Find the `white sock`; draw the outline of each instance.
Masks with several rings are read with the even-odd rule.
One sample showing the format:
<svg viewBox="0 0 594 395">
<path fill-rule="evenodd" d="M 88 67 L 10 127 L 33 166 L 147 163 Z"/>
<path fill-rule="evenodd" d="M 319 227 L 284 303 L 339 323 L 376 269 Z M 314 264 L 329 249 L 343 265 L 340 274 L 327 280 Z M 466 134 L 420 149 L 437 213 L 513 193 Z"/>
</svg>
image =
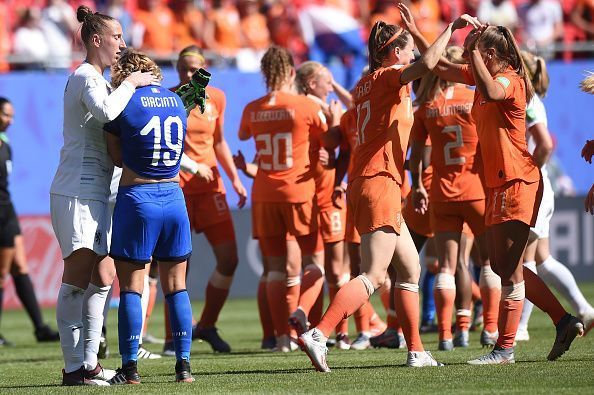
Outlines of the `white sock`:
<svg viewBox="0 0 594 395">
<path fill-rule="evenodd" d="M 592 309 L 592 307 L 586 300 L 578 287 L 572 273 L 565 266 L 550 255 L 543 263 L 537 266 L 537 273 L 547 284 L 555 288 L 569 302 L 576 313 L 580 315 Z"/>
<path fill-rule="evenodd" d="M 528 323 L 534 306 L 532 302 L 531 302 L 525 297 L 522 313 L 519 324 L 518 329 L 527 330 L 528 328 Z M 536 274 L 536 261 L 526 261 L 523 265 L 530 270 Z"/>
<path fill-rule="evenodd" d="M 59 292 L 57 302 L 56 315 L 57 325 L 60 337 L 60 344 L 62 349 L 65 366 L 65 372 L 70 373 L 80 368 L 83 364 L 83 342 L 79 342 L 80 333 L 83 326 L 82 319 L 82 313 L 83 301 L 85 290 L 68 284 L 62 283 Z"/>
<path fill-rule="evenodd" d="M 82 314 L 84 346 L 84 365 L 86 370 L 93 370 L 97 365 L 97 356 L 103 322 L 103 313 L 109 291 L 112 286 L 107 286 L 99 287 L 94 284 L 90 283 L 84 295 L 83 308 Z"/>
<path fill-rule="evenodd" d="M 144 325 L 146 321 L 146 313 L 147 313 L 150 294 L 149 276 L 145 274 L 144 279 L 144 284 L 143 291 L 141 296 L 142 318 L 142 326 L 141 328 L 144 328 Z M 142 343 L 143 333 L 141 329 L 139 344 L 140 346 Z"/>
<path fill-rule="evenodd" d="M 107 320 L 110 307 L 111 300 L 113 291 L 113 287 L 110 287 L 110 289 L 106 298 L 106 300 L 103 312 L 103 325 L 101 326 L 106 326 L 107 324 Z"/>
</svg>

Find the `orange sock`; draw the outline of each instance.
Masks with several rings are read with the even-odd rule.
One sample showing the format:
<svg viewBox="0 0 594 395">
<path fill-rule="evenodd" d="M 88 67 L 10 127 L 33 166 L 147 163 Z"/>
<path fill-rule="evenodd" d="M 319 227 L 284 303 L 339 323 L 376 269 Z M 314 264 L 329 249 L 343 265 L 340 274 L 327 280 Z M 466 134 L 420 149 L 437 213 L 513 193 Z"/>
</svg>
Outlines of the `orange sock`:
<svg viewBox="0 0 594 395">
<path fill-rule="evenodd" d="M 258 284 L 257 299 L 259 315 L 263 333 L 263 338 L 268 338 L 274 336 L 274 328 L 268 302 L 266 288 L 266 279 L 262 278 Z"/>
<path fill-rule="evenodd" d="M 419 301 L 418 284 L 398 283 L 395 290 L 395 304 L 397 315 L 402 326 L 402 328 L 407 345 L 409 351 L 425 351 L 419 333 Z"/>
<path fill-rule="evenodd" d="M 275 328 L 276 336 L 289 335 L 289 330 L 288 322 L 289 316 L 289 311 L 287 303 L 287 292 L 286 279 L 270 279 L 270 276 L 267 282 L 267 297 L 270 311 L 272 316 L 272 320 Z"/>
<path fill-rule="evenodd" d="M 386 330 L 387 326 L 387 325 L 374 310 L 374 312 L 370 318 L 369 322 L 370 322 L 370 331 L 374 337 L 382 333 Z"/>
<path fill-rule="evenodd" d="M 436 275 L 435 282 L 434 295 L 436 306 L 436 311 L 438 323 L 439 340 L 450 340 L 453 338 L 451 330 L 452 326 L 452 317 L 456 293 L 455 279 L 453 275 L 441 272 Z"/>
<path fill-rule="evenodd" d="M 397 316 L 395 310 L 390 309 L 387 313 L 387 326 L 390 328 L 396 329 L 399 327 L 398 322 Z"/>
<path fill-rule="evenodd" d="M 470 326 L 471 320 L 471 311 L 469 310 L 461 309 L 456 311 L 456 326 L 459 331 L 468 331 Z"/>
<path fill-rule="evenodd" d="M 223 289 L 214 286 L 209 282 L 206 289 L 205 296 L 205 303 L 199 323 L 199 327 L 204 328 L 210 328 L 214 327 L 217 320 L 227 298 L 229 293 L 229 289 Z"/>
<path fill-rule="evenodd" d="M 382 304 L 387 313 L 390 309 L 391 291 L 391 287 L 387 287 L 383 286 L 381 290 L 380 296 Z"/>
<path fill-rule="evenodd" d="M 143 333 L 146 334 L 149 320 L 152 314 L 155 305 L 157 293 L 157 279 L 149 279 L 149 297 L 144 326 Z"/>
<path fill-rule="evenodd" d="M 317 265 L 311 264 L 305 267 L 301 283 L 301 291 L 299 299 L 299 308 L 305 312 L 306 316 L 308 316 L 322 289 L 324 281 L 324 277 L 323 273 Z"/>
<path fill-rule="evenodd" d="M 511 348 L 513 345 L 523 308 L 524 300 L 516 300 L 504 299 L 506 300 L 501 300 L 499 308 L 499 317 L 498 324 L 499 336 L 497 341 L 497 345 L 503 348 Z"/>
<path fill-rule="evenodd" d="M 363 280 L 358 277 L 341 287 L 333 301 L 328 308 L 317 328 L 322 332 L 324 336 L 329 337 L 331 333 L 340 321 L 350 316 L 369 300 L 370 293 L 368 292 L 367 287 Z"/>
<path fill-rule="evenodd" d="M 339 333 L 348 334 L 348 319 L 342 319 L 336 327 L 335 331 L 338 335 Z M 328 286 L 330 303 L 333 301 L 339 289 L 338 287 L 334 286 Z"/>
<path fill-rule="evenodd" d="M 483 306 L 483 322 L 484 330 L 493 333 L 497 331 L 497 324 L 499 312 L 499 305 L 501 297 L 501 289 L 497 288 L 491 288 L 481 287 L 480 289 Z"/>
<path fill-rule="evenodd" d="M 481 292 L 479 287 L 477 283 L 473 280 L 472 282 L 471 280 L 472 299 L 473 302 L 475 302 L 481 299 Z"/>
<path fill-rule="evenodd" d="M 549 315 L 555 325 L 568 313 L 562 306 L 558 300 L 538 275 L 525 267 L 523 267 L 523 274 L 525 283 L 526 297 L 535 305 Z"/>
<path fill-rule="evenodd" d="M 308 316 L 308 320 L 313 328 L 318 325 L 321 319 L 323 313 L 324 301 L 324 290 L 322 286 L 321 291 L 312 308 Z"/>
<path fill-rule="evenodd" d="M 355 313 L 355 320 L 356 328 L 358 333 L 366 332 L 370 332 L 370 320 L 374 313 L 373 307 L 369 301 L 365 302 Z"/>
<path fill-rule="evenodd" d="M 289 278 L 287 282 L 286 289 L 286 299 L 288 311 L 289 315 L 297 309 L 299 299 L 300 289 L 300 277 L 296 277 L 294 278 Z M 292 338 L 297 338 L 298 336 L 296 330 L 289 328 L 289 333 Z"/>
</svg>

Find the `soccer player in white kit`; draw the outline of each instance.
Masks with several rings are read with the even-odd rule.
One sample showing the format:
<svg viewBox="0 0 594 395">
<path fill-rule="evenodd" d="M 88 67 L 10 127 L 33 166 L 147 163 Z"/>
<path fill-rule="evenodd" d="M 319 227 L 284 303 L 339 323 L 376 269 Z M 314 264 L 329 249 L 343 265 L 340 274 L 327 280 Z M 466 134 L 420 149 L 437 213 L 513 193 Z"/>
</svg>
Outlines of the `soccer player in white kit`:
<svg viewBox="0 0 594 395">
<path fill-rule="evenodd" d="M 103 76 L 103 71 L 116 62 L 121 51 L 126 47 L 119 22 L 113 18 L 99 13 L 93 13 L 87 6 L 80 6 L 77 10 L 77 19 L 82 23 L 81 36 L 87 52 L 86 60 L 69 76 L 64 95 L 64 118 L 63 131 L 64 143 L 60 155 L 60 163 L 50 189 L 50 209 L 53 228 L 59 243 L 64 261 L 64 270 L 57 302 L 56 316 L 65 366 L 63 370 L 62 385 L 105 385 L 115 372 L 104 370 L 96 360 L 103 319 L 103 308 L 116 272 L 113 264 L 97 264 L 107 252 L 108 201 L 113 164 L 107 153 L 103 124 L 116 118 L 123 110 L 138 86 L 145 86 L 156 80 L 151 73 L 134 73 L 112 92 L 110 85 Z"/>
<path fill-rule="evenodd" d="M 528 147 L 536 162 L 540 166 L 543 180 L 543 194 L 535 226 L 531 228 L 528 242 L 524 255 L 524 266 L 536 273 L 550 286 L 554 288 L 565 297 L 584 324 L 585 334 L 594 326 L 594 309 L 584 297 L 577 285 L 572 273 L 552 256 L 549 249 L 549 223 L 554 213 L 554 194 L 548 174 L 546 163 L 553 150 L 552 140 L 547 127 L 547 117 L 545 107 L 541 99 L 547 94 L 549 79 L 544 59 L 522 50 L 522 56 L 536 92 L 526 109 L 526 120 Z M 515 341 L 529 341 L 528 323 L 533 306 L 529 300 L 525 301 Z"/>
</svg>

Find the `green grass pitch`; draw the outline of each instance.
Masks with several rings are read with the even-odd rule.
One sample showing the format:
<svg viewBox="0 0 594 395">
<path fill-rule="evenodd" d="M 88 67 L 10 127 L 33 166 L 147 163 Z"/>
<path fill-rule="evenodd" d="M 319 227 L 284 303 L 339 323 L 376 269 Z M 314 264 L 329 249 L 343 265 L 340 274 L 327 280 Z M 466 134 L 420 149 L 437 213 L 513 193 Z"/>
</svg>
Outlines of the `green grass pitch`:
<svg viewBox="0 0 594 395">
<path fill-rule="evenodd" d="M 530 325 L 530 341 L 516 347 L 516 365 L 472 367 L 465 364 L 467 360 L 485 353 L 478 344 L 479 332 L 471 332 L 471 346 L 467 349 L 457 349 L 452 352 L 437 352 L 437 334 L 422 335 L 425 345 L 445 367 L 414 369 L 405 367 L 406 353 L 402 350 L 330 351 L 328 359 L 332 372 L 328 374 L 315 373 L 305 353 L 299 352 L 285 354 L 266 352 L 259 349 L 261 333 L 255 299 L 235 299 L 228 302 L 222 313 L 218 324 L 222 337 L 231 343 L 233 353 L 226 355 L 214 355 L 207 344 L 194 342 L 192 352 L 192 367 L 196 382 L 192 384 L 174 384 L 174 359 L 141 360 L 138 367 L 143 380 L 140 386 L 96 387 L 60 387 L 62 362 L 59 343 L 37 344 L 33 337 L 31 324 L 23 311 L 8 311 L 3 314 L 0 332 L 8 339 L 16 343 L 16 347 L 0 347 L 0 393 L 148 393 L 172 394 L 183 393 L 397 393 L 549 393 L 594 394 L 594 331 L 584 338 L 575 339 L 571 349 L 559 360 L 553 363 L 545 360 L 554 339 L 554 329 L 548 317 L 535 308 Z M 120 365 L 117 349 L 117 312 L 112 309 L 108 323 L 108 337 L 112 356 L 101 363 L 106 367 L 114 368 Z M 150 323 L 149 331 L 161 338 L 163 329 L 162 305 L 157 304 Z M 581 285 L 588 300 L 594 301 L 594 283 Z M 45 319 L 55 327 L 54 309 L 44 310 Z M 202 303 L 193 303 L 194 312 L 198 317 Z M 160 351 L 160 345 L 146 345 L 152 351 Z M 374 295 L 377 311 L 383 313 L 383 309 Z M 351 326 L 351 338 L 356 336 Z"/>
</svg>

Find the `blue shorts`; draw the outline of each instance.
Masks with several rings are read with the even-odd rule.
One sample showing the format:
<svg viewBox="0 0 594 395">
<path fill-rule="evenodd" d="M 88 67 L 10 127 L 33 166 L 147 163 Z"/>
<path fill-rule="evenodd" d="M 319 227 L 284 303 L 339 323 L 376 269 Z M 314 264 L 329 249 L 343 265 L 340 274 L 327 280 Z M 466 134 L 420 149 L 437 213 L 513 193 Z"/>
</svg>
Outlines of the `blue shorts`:
<svg viewBox="0 0 594 395">
<path fill-rule="evenodd" d="M 168 182 L 119 187 L 113 217 L 112 239 L 110 255 L 113 259 L 142 264 L 150 262 L 152 257 L 159 261 L 182 261 L 188 259 L 192 250 L 190 226 L 183 193 L 178 183 Z"/>
</svg>

